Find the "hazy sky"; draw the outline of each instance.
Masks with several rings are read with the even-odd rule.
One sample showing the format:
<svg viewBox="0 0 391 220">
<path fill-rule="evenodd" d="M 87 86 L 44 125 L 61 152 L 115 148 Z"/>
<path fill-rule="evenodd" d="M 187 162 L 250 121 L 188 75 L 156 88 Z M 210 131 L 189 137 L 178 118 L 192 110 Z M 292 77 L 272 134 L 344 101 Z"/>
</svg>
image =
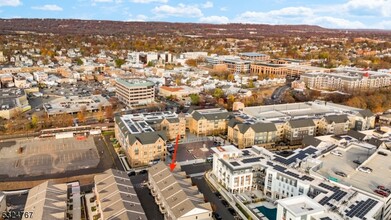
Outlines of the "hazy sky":
<svg viewBox="0 0 391 220">
<path fill-rule="evenodd" d="M 181 22 L 224 23 L 254 23 L 277 24 L 313 24 L 331 28 L 370 28 L 391 29 L 391 0 L 274 0 L 151 0 L 0 0 L 0 18 L 61 18 L 94 19 L 126 21 L 158 21 Z"/>
</svg>

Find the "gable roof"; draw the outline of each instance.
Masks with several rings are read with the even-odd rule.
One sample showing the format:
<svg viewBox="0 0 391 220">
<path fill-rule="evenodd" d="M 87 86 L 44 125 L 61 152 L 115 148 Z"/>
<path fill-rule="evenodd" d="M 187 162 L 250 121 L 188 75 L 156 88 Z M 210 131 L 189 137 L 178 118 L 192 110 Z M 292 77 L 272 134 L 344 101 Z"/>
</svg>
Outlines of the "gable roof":
<svg viewBox="0 0 391 220">
<path fill-rule="evenodd" d="M 358 140 L 363 140 L 366 136 L 366 135 L 355 130 L 349 130 L 347 133 L 347 135 L 352 137 Z"/>
<path fill-rule="evenodd" d="M 317 147 L 321 142 L 322 144 L 322 141 L 312 136 L 308 136 L 308 135 L 304 137 L 302 141 L 302 144 L 304 147 L 311 146 Z"/>
<path fill-rule="evenodd" d="M 347 116 L 348 115 L 331 115 L 323 117 L 325 118 L 326 122 L 330 124 L 334 122 L 335 123 L 344 123 L 348 121 L 349 120 Z"/>
<path fill-rule="evenodd" d="M 375 115 L 368 109 L 364 109 L 366 110 L 361 110 L 359 111 L 359 115 L 360 115 L 365 118 L 366 117 L 371 117 Z"/>
<path fill-rule="evenodd" d="M 145 144 L 151 144 L 156 143 L 156 141 L 160 138 L 164 140 L 164 141 L 168 139 L 163 131 L 156 131 L 154 132 L 144 133 L 134 134 L 130 134 L 128 135 L 129 143 L 132 145 L 137 141 L 144 145 Z"/>
<path fill-rule="evenodd" d="M 228 127 L 232 127 L 232 128 L 236 126 L 234 125 L 241 123 L 240 121 L 234 118 L 233 118 L 231 119 L 230 119 L 228 123 Z"/>
<path fill-rule="evenodd" d="M 277 129 L 274 123 L 254 123 L 256 124 L 251 125 L 251 127 L 254 131 L 255 133 L 268 132 L 277 131 Z"/>
<path fill-rule="evenodd" d="M 211 113 L 203 114 L 198 111 L 194 111 L 192 114 L 193 119 L 195 119 L 197 121 L 203 118 L 205 118 L 207 120 L 217 120 L 226 119 L 231 115 L 234 113 L 230 112 L 225 112 Z"/>
<path fill-rule="evenodd" d="M 310 127 L 314 127 L 315 125 L 312 119 L 295 119 L 297 120 L 292 120 L 288 122 L 291 127 L 294 128 Z"/>
</svg>

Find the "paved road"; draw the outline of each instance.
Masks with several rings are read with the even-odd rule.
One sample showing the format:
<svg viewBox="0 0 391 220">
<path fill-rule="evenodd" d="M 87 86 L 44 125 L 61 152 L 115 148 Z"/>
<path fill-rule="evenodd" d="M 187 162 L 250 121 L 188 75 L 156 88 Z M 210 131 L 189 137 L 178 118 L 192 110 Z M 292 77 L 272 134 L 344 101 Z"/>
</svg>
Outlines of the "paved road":
<svg viewBox="0 0 391 220">
<path fill-rule="evenodd" d="M 197 186 L 200 192 L 203 193 L 208 202 L 210 202 L 215 211 L 216 212 L 221 216 L 223 220 L 234 220 L 234 218 L 227 209 L 221 202 L 221 201 L 212 191 L 204 178 L 205 177 L 195 177 L 197 178 L 192 178 L 193 184 L 194 182 Z"/>
<path fill-rule="evenodd" d="M 122 163 L 121 163 L 117 153 L 115 151 L 114 147 L 112 146 L 112 142 L 110 140 L 110 136 L 106 135 L 108 136 L 102 136 L 104 137 L 104 141 L 106 145 L 106 147 L 109 151 L 110 156 L 114 164 L 114 166 L 116 169 L 124 171 L 125 170 L 122 165 Z"/>
<path fill-rule="evenodd" d="M 199 164 L 194 164 L 181 166 L 181 170 L 186 172 L 187 175 L 190 175 L 199 173 L 203 173 L 208 170 L 212 169 L 212 164 L 210 163 L 197 163 Z"/>
<path fill-rule="evenodd" d="M 133 184 L 138 197 L 146 214 L 148 220 L 164 220 L 164 218 L 162 214 L 161 214 L 158 206 L 155 202 L 155 201 L 154 197 L 150 194 L 150 189 L 149 191 L 148 187 L 142 185 L 141 183 L 148 180 L 148 175 L 146 174 L 140 174 L 142 175 L 138 175 L 130 177 L 130 179 Z"/>
</svg>

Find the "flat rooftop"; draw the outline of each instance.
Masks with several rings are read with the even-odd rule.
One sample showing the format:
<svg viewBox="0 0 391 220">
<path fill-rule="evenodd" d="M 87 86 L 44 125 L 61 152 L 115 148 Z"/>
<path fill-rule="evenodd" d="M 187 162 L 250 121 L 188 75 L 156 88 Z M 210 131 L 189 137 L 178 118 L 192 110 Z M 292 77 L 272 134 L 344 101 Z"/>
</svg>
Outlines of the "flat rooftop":
<svg viewBox="0 0 391 220">
<path fill-rule="evenodd" d="M 128 87 L 148 87 L 156 85 L 152 82 L 147 80 L 142 79 L 138 79 L 134 78 L 136 79 L 116 79 L 117 83 L 120 83 Z"/>
<path fill-rule="evenodd" d="M 375 146 L 365 143 L 353 143 L 345 149 L 339 147 L 335 149 L 342 153 L 341 157 L 329 153 L 324 156 L 319 158 L 323 163 L 322 168 L 316 172 L 327 178 L 331 177 L 336 178 L 338 182 L 346 185 L 350 185 L 356 188 L 372 193 L 379 184 L 387 188 L 391 188 L 391 164 L 388 163 L 391 161 L 391 152 L 386 150 L 379 150 L 387 153 L 387 156 L 379 155 Z M 366 173 L 356 170 L 360 166 L 366 166 L 374 170 L 370 173 Z M 348 177 L 342 177 L 335 174 L 335 171 L 343 171 Z M 357 160 L 363 164 L 359 165 L 352 161 Z"/>
<path fill-rule="evenodd" d="M 280 200 L 278 200 L 278 203 L 285 208 L 295 215 L 297 216 L 301 216 L 307 214 L 315 213 L 324 211 L 325 209 L 324 207 L 316 202 L 312 199 L 307 196 L 301 195 L 303 196 L 299 196 L 287 198 Z"/>
<path fill-rule="evenodd" d="M 89 96 L 82 96 L 84 97 L 76 96 L 72 96 L 62 97 L 53 100 L 48 103 L 45 103 L 43 106 L 45 110 L 49 115 L 65 113 L 76 113 L 80 111 L 81 111 L 82 107 L 85 107 L 87 112 L 88 111 L 97 110 L 101 107 L 106 107 L 111 105 L 111 104 L 106 98 L 101 95 L 93 95 Z"/>
<path fill-rule="evenodd" d="M 178 115 L 175 113 L 169 111 L 165 111 L 163 112 L 142 113 L 134 114 L 130 114 L 121 116 L 120 119 L 124 124 L 129 132 L 129 133 L 134 134 L 136 134 L 155 131 L 151 125 L 156 124 L 154 123 L 159 123 L 164 119 L 176 121 L 174 120 L 178 120 Z"/>
</svg>

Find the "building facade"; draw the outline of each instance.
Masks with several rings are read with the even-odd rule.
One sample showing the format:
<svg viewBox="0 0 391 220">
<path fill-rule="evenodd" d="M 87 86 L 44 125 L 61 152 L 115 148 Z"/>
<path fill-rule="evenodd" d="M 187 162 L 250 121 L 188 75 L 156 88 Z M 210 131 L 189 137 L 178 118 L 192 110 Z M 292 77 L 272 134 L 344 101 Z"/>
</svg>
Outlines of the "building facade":
<svg viewBox="0 0 391 220">
<path fill-rule="evenodd" d="M 116 94 L 119 100 L 125 104 L 129 106 L 147 105 L 154 102 L 155 96 L 155 84 L 149 81 L 141 79 L 116 79 Z"/>
<path fill-rule="evenodd" d="M 191 116 L 189 119 L 189 130 L 193 133 L 202 136 L 224 134 L 227 132 L 228 123 L 229 117 L 233 114 L 224 109 L 215 108 L 215 109 L 196 110 L 191 112 Z"/>
</svg>

